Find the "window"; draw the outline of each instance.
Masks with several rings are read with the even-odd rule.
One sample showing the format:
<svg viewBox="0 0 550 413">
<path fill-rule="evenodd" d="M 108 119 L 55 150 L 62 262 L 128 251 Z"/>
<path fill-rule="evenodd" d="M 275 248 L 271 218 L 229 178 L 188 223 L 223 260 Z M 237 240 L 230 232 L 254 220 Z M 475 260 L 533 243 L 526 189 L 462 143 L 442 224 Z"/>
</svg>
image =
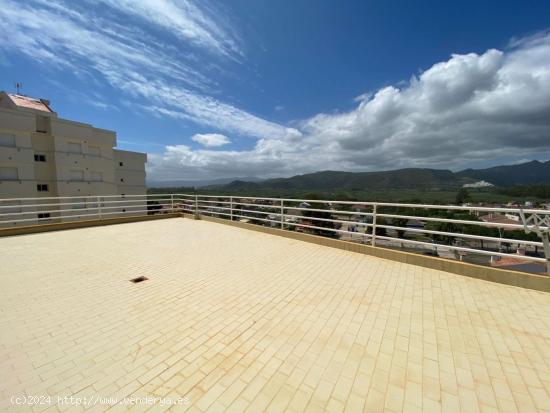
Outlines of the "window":
<svg viewBox="0 0 550 413">
<path fill-rule="evenodd" d="M 48 192 L 48 184 L 37 184 L 37 191 L 40 192 Z"/>
<path fill-rule="evenodd" d="M 120 167 L 124 166 L 123 162 L 119 162 L 119 166 L 122 166 Z"/>
<path fill-rule="evenodd" d="M 38 213 L 38 219 L 46 219 L 50 218 L 50 213 Z"/>
<path fill-rule="evenodd" d="M 36 132 L 43 133 L 49 133 L 49 127 L 50 121 L 49 117 L 41 116 L 37 116 L 36 121 Z"/>
<path fill-rule="evenodd" d="M 69 153 L 80 154 L 82 153 L 82 146 L 80 143 L 68 142 L 67 145 L 67 150 Z"/>
<path fill-rule="evenodd" d="M 0 134 L 0 146 L 9 147 L 15 147 L 15 135 L 11 134 Z"/>
<path fill-rule="evenodd" d="M 34 157 L 35 162 L 46 162 L 46 156 L 42 154 L 35 154 Z"/>
<path fill-rule="evenodd" d="M 90 146 L 88 147 L 89 151 L 89 154 L 93 156 L 101 156 L 101 152 L 100 147 L 96 146 Z"/>
<path fill-rule="evenodd" d="M 0 167 L 0 180 L 18 180 L 18 171 L 17 167 Z"/>
<path fill-rule="evenodd" d="M 92 171 L 90 174 L 90 181 L 96 182 L 100 182 L 103 180 L 102 177 L 102 173 L 100 172 Z"/>
<path fill-rule="evenodd" d="M 84 171 L 82 170 L 71 170 L 70 173 L 70 180 L 73 181 L 83 181 L 84 179 Z"/>
</svg>

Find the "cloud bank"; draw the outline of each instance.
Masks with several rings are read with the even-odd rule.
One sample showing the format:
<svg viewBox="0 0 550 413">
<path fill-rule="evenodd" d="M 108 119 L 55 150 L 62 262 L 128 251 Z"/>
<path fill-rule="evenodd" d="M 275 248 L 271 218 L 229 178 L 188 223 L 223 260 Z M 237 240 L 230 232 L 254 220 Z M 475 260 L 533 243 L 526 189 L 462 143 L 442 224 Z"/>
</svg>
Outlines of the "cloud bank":
<svg viewBox="0 0 550 413">
<path fill-rule="evenodd" d="M 288 135 L 275 139 L 259 139 L 253 150 L 240 152 L 226 151 L 191 150 L 186 146 L 168 146 L 165 152 L 152 157 L 150 172 L 153 176 L 187 177 L 248 176 L 273 177 L 330 169 L 337 170 L 359 171 L 408 167 L 428 167 L 456 169 L 469 162 L 515 157 L 529 159 L 550 157 L 550 34 L 544 33 L 514 42 L 506 52 L 492 49 L 480 54 L 452 55 L 447 61 L 436 63 L 418 76 L 413 76 L 405 87 L 400 88 L 393 86 L 382 88 L 374 93 L 359 95 L 357 107 L 347 113 L 319 114 L 300 122 L 301 135 Z"/>
</svg>

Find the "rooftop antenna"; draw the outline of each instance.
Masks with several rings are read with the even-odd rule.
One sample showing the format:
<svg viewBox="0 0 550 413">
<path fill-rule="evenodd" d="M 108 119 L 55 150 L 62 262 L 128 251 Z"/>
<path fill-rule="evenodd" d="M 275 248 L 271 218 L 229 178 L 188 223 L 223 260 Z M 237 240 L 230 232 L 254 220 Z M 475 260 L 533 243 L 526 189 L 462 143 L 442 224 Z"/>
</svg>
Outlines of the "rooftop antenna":
<svg viewBox="0 0 550 413">
<path fill-rule="evenodd" d="M 22 90 L 23 84 L 21 82 L 15 82 L 15 85 L 18 96 L 20 93 L 21 88 Z"/>
<path fill-rule="evenodd" d="M 545 256 L 547 263 L 547 275 L 550 275 L 550 242 L 549 238 L 550 232 L 550 215 L 534 213 L 530 213 L 530 215 L 526 216 L 523 210 L 520 207 L 520 215 L 524 228 L 525 233 L 529 233 L 532 232 L 538 235 L 542 239 L 544 248 Z"/>
</svg>

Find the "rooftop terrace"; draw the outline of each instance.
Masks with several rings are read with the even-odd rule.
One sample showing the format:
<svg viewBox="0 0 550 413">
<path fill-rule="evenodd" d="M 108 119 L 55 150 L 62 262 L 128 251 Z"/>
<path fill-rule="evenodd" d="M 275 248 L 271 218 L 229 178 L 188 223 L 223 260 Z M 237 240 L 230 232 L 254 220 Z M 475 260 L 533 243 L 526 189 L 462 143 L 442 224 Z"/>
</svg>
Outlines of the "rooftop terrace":
<svg viewBox="0 0 550 413">
<path fill-rule="evenodd" d="M 402 411 L 550 411 L 550 294 L 501 284 L 206 221 L 177 218 L 0 238 L 0 372 L 1 410 L 28 411 L 31 406 L 14 406 L 12 395 L 92 397 L 90 411 L 161 410 L 205 412 Z M 93 399 L 97 397 L 154 396 L 175 400 L 186 397 L 184 406 L 109 404 Z M 32 407 L 35 411 L 85 410 L 89 407 L 64 406 L 53 401 Z M 128 280 L 141 276 L 149 280 L 135 284 Z"/>
</svg>

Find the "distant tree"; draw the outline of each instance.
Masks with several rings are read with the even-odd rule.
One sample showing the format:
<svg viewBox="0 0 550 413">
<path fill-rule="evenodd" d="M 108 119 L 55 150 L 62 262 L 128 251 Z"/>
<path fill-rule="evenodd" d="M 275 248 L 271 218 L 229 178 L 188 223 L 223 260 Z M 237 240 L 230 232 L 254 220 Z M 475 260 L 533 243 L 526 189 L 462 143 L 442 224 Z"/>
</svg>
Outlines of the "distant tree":
<svg viewBox="0 0 550 413">
<path fill-rule="evenodd" d="M 467 201 L 471 199 L 470 195 L 467 189 L 465 188 L 460 188 L 456 194 L 455 202 L 457 205 L 461 205 L 467 202 Z"/>
<path fill-rule="evenodd" d="M 317 227 L 327 228 L 327 230 L 314 229 L 310 229 L 310 231 L 317 235 L 332 237 L 336 237 L 336 231 L 330 231 L 330 229 L 337 229 L 335 223 L 330 221 L 323 221 L 326 219 L 334 219 L 330 211 L 327 204 L 320 202 L 311 202 L 309 208 L 317 210 L 327 210 L 325 211 L 315 211 L 308 209 L 302 210 L 302 216 L 306 217 L 311 219 L 312 224 Z M 319 194 L 315 193 L 309 193 L 304 196 L 308 200 L 316 200 L 320 199 Z M 313 218 L 319 218 L 323 220 L 318 220 Z"/>
<path fill-rule="evenodd" d="M 408 219 L 404 218 L 392 218 L 392 225 L 397 227 L 404 228 L 402 229 L 397 230 L 397 234 L 398 238 L 404 238 L 404 235 L 406 230 L 405 228 L 408 222 Z"/>
<path fill-rule="evenodd" d="M 434 231 L 456 233 L 458 230 L 458 226 L 452 223 L 444 222 L 431 221 L 425 225 L 425 229 Z M 438 241 L 443 242 L 447 244 L 451 244 L 454 238 L 452 236 L 437 234 L 429 234 L 433 241 Z"/>
<path fill-rule="evenodd" d="M 387 236 L 387 232 L 385 228 L 378 226 L 379 225 L 387 225 L 388 224 L 386 220 L 384 218 L 380 217 L 378 218 L 377 219 L 377 224 L 376 230 L 375 234 L 381 236 Z M 368 227 L 365 232 L 367 234 L 372 234 L 372 227 Z"/>
<path fill-rule="evenodd" d="M 162 206 L 158 201 L 148 200 L 147 203 L 147 214 L 149 215 L 153 215 L 159 213 L 162 208 Z"/>
<path fill-rule="evenodd" d="M 535 197 L 546 200 L 550 199 L 550 184 L 536 184 L 532 185 L 520 185 L 512 187 L 506 188 L 498 188 L 496 192 L 513 197 L 527 197 L 531 198 Z"/>
</svg>

